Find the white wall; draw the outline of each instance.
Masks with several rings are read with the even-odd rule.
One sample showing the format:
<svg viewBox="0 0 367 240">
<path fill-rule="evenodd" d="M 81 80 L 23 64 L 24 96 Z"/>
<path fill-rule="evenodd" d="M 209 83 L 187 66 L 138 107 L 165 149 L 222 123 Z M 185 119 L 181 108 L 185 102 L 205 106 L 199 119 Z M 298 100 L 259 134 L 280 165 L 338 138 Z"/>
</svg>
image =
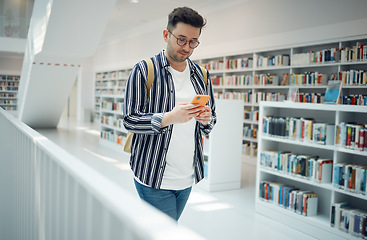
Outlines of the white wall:
<svg viewBox="0 0 367 240">
<path fill-rule="evenodd" d="M 82 121 L 90 121 L 92 112 L 94 107 L 94 79 L 93 60 L 93 56 L 84 60 L 78 77 L 78 89 L 77 110 L 78 108 L 77 116 L 77 120 Z"/>
<path fill-rule="evenodd" d="M 19 56 L 9 56 L 6 54 L 1 55 L 0 53 L 0 73 L 3 74 L 16 74 L 20 75 L 22 67 L 23 59 L 23 54 L 19 54 Z"/>
<path fill-rule="evenodd" d="M 195 51 L 192 57 L 194 59 L 238 53 L 260 49 L 331 39 L 363 34 L 367 34 L 367 1 L 363 0 L 252 0 L 211 12 L 207 12 L 203 9 L 196 9 L 209 21 L 200 38 L 201 44 Z M 137 28 L 135 32 L 126 34 L 126 37 L 112 43 L 101 45 L 94 56 L 94 71 L 106 70 L 129 67 L 138 61 L 155 54 L 165 47 L 162 35 L 163 30 L 167 23 L 166 17 L 147 24 L 145 28 Z"/>
</svg>

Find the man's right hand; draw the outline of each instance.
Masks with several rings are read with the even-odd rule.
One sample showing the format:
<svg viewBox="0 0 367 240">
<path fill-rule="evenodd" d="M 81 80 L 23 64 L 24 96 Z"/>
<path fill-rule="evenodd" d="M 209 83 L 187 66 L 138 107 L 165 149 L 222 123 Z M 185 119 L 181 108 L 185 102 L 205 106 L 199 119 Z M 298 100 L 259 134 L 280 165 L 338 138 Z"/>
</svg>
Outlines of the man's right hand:
<svg viewBox="0 0 367 240">
<path fill-rule="evenodd" d="M 197 116 L 206 109 L 204 108 L 206 107 L 202 107 L 196 104 L 182 103 L 174 107 L 170 112 L 166 112 L 163 116 L 161 124 L 161 128 L 163 128 L 167 126 L 172 124 L 183 123 L 190 121 L 193 118 Z"/>
</svg>

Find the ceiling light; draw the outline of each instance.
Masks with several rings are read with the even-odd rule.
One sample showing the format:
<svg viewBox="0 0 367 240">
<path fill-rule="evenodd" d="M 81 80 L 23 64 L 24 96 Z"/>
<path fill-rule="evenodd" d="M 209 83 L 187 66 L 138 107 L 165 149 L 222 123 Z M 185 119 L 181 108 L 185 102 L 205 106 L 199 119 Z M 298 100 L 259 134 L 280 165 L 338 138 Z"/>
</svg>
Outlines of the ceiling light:
<svg viewBox="0 0 367 240">
<path fill-rule="evenodd" d="M 130 0 L 131 3 L 138 3 L 140 1 L 138 0 Z"/>
</svg>

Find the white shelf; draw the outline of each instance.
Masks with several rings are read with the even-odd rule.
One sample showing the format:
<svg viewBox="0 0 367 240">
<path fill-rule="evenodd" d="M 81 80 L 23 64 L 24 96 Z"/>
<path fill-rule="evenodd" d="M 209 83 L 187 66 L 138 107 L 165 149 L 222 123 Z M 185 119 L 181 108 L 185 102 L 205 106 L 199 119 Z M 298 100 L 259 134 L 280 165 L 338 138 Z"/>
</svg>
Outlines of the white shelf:
<svg viewBox="0 0 367 240">
<path fill-rule="evenodd" d="M 10 112 L 12 115 L 17 116 L 17 108 L 18 90 L 20 78 L 20 76 L 16 74 L 1 74 L 0 72 L 0 97 L 1 101 L 7 101 L 7 100 L 11 101 L 15 101 L 15 103 L 0 103 L 0 107 L 1 107 Z M 8 95 L 11 94 L 14 96 L 5 96 Z"/>
<path fill-rule="evenodd" d="M 326 216 L 308 217 L 302 216 L 289 210 L 283 208 L 275 205 L 271 203 L 257 199 L 255 203 L 256 207 L 256 212 L 258 213 L 276 220 L 276 221 L 281 222 L 293 228 L 310 235 L 318 239 L 331 239 L 335 240 L 356 239 L 360 239 L 345 233 L 334 228 L 331 228 L 328 222 L 328 217 Z"/>
<path fill-rule="evenodd" d="M 337 48 L 341 49 L 346 47 L 350 47 L 358 42 L 367 43 L 367 35 L 363 36 L 352 36 L 347 38 L 331 40 L 322 43 L 318 42 L 312 43 L 294 45 L 289 47 L 276 48 L 269 50 L 261 50 L 243 53 L 239 52 L 237 54 L 228 56 L 214 56 L 210 58 L 202 59 L 195 61 L 200 64 L 208 64 L 211 66 L 224 65 L 228 59 L 234 60 L 242 58 L 253 59 L 253 67 L 241 69 L 221 69 L 209 70 L 211 76 L 220 76 L 226 83 L 227 77 L 235 75 L 251 75 L 253 80 L 257 74 L 263 74 L 272 73 L 277 75 L 279 84 L 282 79 L 283 74 L 287 73 L 290 77 L 293 73 L 302 74 L 305 72 L 319 72 L 327 75 L 326 81 L 330 79 L 331 75 L 340 71 L 355 70 L 361 69 L 367 71 L 367 60 L 335 61 L 322 62 L 318 63 L 299 64 L 297 65 L 292 62 L 295 54 L 306 53 L 323 49 Z M 324 94 L 326 89 L 326 84 L 320 85 L 288 85 L 284 86 L 276 85 L 258 85 L 254 84 L 248 85 L 225 85 L 215 85 L 214 90 L 221 93 L 224 97 L 229 92 L 236 92 L 251 91 L 253 94 L 259 92 L 286 93 L 290 86 L 298 86 L 300 93 L 319 93 Z M 289 55 L 289 66 L 273 66 L 261 67 L 257 66 L 257 61 L 259 57 L 276 56 L 279 55 Z M 357 94 L 361 94 L 361 91 L 367 92 L 367 85 L 349 86 L 345 84 L 343 87 L 345 94 L 350 95 Z M 245 105 L 257 108 L 257 104 Z"/>
<path fill-rule="evenodd" d="M 329 123 L 338 123 L 346 119 L 355 121 L 361 123 L 367 123 L 367 106 L 356 106 L 300 103 L 282 102 L 260 102 L 258 141 L 258 145 L 257 176 L 256 183 L 259 187 L 261 181 L 274 181 L 298 187 L 303 190 L 317 191 L 319 208 L 317 217 L 309 217 L 301 216 L 293 212 L 277 206 L 272 203 L 264 201 L 259 198 L 259 189 L 257 189 L 256 198 L 256 210 L 260 213 L 276 220 L 284 222 L 292 227 L 301 231 L 305 231 L 314 237 L 321 239 L 359 239 L 330 226 L 331 205 L 341 201 L 350 201 L 354 208 L 366 210 L 367 196 L 365 195 L 348 191 L 334 187 L 331 183 L 321 183 L 299 176 L 260 165 L 260 160 L 261 152 L 269 150 L 274 151 L 297 151 L 298 154 L 311 154 L 331 156 L 334 163 L 348 163 L 353 164 L 355 160 L 361 165 L 367 166 L 367 151 L 359 151 L 340 147 L 333 145 L 321 145 L 310 142 L 297 141 L 280 137 L 268 136 L 262 133 L 263 126 L 263 117 L 269 115 L 273 115 L 277 117 L 292 117 L 292 114 L 305 118 L 309 117 L 314 118 L 319 117 Z"/>
<path fill-rule="evenodd" d="M 312 142 L 293 140 L 284 138 L 269 136 L 263 135 L 262 138 L 264 140 L 268 140 L 276 142 L 280 142 L 295 145 L 302 145 L 302 146 L 315 148 L 327 150 L 333 151 L 336 149 L 334 145 L 325 145 L 317 144 Z"/>
<path fill-rule="evenodd" d="M 243 124 L 242 120 L 243 116 L 243 103 L 239 100 L 220 100 L 216 100 L 216 110 L 217 118 L 219 119 L 209 136 L 209 140 L 207 141 L 208 147 L 204 146 L 204 149 L 208 149 L 206 153 L 208 160 L 206 163 L 207 167 L 206 178 L 196 186 L 207 191 L 219 191 L 223 190 L 236 189 L 240 188 L 241 178 L 242 145 L 242 130 Z"/>
<path fill-rule="evenodd" d="M 123 114 L 122 111 L 111 110 L 107 110 L 100 107 L 99 112 L 98 111 L 99 116 L 98 118 L 100 122 L 101 121 L 103 116 L 110 116 L 112 121 L 110 124 L 105 124 L 101 122 L 100 123 L 100 124 L 101 131 L 105 131 L 109 130 L 110 131 L 114 134 L 115 138 L 117 134 L 122 135 L 123 135 L 122 144 L 118 144 L 111 141 L 105 139 L 100 136 L 100 143 L 114 150 L 119 152 L 123 152 L 123 145 L 125 141 L 125 136 L 127 135 L 127 131 L 122 125 L 121 129 L 120 127 L 115 127 L 113 121 L 115 121 L 119 118 L 121 119 Z M 124 98 L 123 96 L 119 95 L 110 95 L 112 94 L 104 95 L 102 94 L 100 97 L 100 103 L 97 103 L 99 107 L 105 100 L 113 102 L 112 103 L 112 107 L 114 102 L 122 102 Z"/>
</svg>

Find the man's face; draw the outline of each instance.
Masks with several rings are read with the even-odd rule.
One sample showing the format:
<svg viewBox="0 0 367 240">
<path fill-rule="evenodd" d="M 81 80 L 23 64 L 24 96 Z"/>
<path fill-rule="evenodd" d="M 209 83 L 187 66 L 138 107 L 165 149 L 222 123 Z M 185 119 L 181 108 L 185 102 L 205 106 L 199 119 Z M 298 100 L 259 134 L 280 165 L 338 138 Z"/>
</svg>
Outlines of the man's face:
<svg viewBox="0 0 367 240">
<path fill-rule="evenodd" d="M 167 31 L 169 30 L 164 30 L 164 37 L 167 44 L 167 51 L 168 57 L 172 60 L 176 62 L 183 62 L 192 55 L 194 49 L 189 47 L 189 41 L 198 41 L 200 34 L 200 29 L 184 23 L 180 22 L 176 24 L 176 28 L 172 30 L 172 34 Z M 188 42 L 183 46 L 179 46 L 177 42 L 178 42 L 177 38 L 181 40 L 185 39 Z"/>
</svg>

